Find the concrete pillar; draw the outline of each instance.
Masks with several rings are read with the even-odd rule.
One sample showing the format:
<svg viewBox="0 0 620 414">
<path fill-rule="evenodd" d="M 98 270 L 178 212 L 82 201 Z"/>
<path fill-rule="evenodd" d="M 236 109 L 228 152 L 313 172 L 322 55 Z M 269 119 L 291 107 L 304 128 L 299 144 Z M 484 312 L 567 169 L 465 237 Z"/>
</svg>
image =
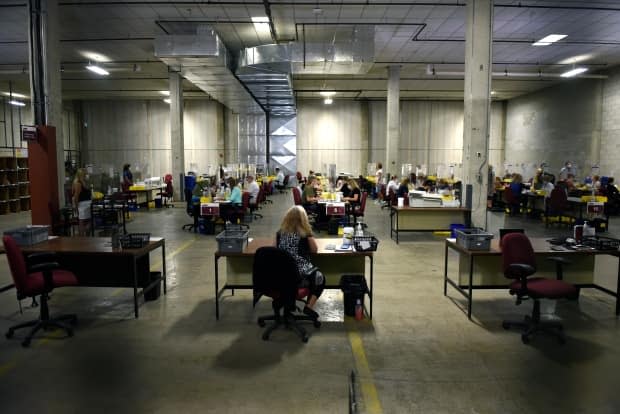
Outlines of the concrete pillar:
<svg viewBox="0 0 620 414">
<path fill-rule="evenodd" d="M 400 174 L 400 161 L 399 157 L 400 135 L 400 108 L 399 104 L 400 98 L 400 66 L 388 66 L 388 73 L 387 96 L 387 124 L 386 147 L 386 161 L 383 166 L 384 176 L 391 174 Z"/>
<path fill-rule="evenodd" d="M 177 177 L 181 174 L 185 174 L 184 141 L 183 114 L 183 95 L 182 78 L 178 72 L 170 72 L 169 77 L 170 105 L 170 122 L 171 144 L 171 158 L 172 172 L 173 177 Z M 180 182 L 174 188 L 174 198 L 178 200 L 182 199 L 180 191 Z"/>
<path fill-rule="evenodd" d="M 472 225 L 486 228 L 486 203 L 488 184 L 488 155 L 489 151 L 491 78 L 492 70 L 491 66 L 492 52 L 493 6 L 492 0 L 469 0 L 466 6 L 465 74 L 464 97 L 463 178 L 463 185 L 471 184 L 473 188 L 471 204 L 472 210 Z"/>
<path fill-rule="evenodd" d="M 65 175 L 64 164 L 64 153 L 62 123 L 62 105 L 61 72 L 58 13 L 58 0 L 28 0 L 29 26 L 29 58 L 30 82 L 33 111 L 33 124 L 55 126 L 56 150 L 57 178 L 59 205 L 63 207 L 65 203 L 64 190 Z"/>
</svg>

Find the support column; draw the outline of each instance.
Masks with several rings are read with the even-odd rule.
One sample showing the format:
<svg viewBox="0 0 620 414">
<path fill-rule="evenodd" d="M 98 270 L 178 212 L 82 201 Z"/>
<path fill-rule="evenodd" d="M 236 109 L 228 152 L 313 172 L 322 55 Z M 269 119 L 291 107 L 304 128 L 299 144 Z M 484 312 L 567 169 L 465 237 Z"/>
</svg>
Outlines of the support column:
<svg viewBox="0 0 620 414">
<path fill-rule="evenodd" d="M 183 97 L 182 78 L 178 72 L 170 72 L 169 77 L 170 99 L 170 121 L 171 143 L 171 159 L 172 173 L 173 177 L 177 177 L 181 174 L 185 174 L 184 141 L 183 116 Z M 180 192 L 181 185 L 178 182 L 174 187 L 174 198 L 178 200 L 182 199 Z"/>
<path fill-rule="evenodd" d="M 395 174 L 399 175 L 398 169 L 400 168 L 399 150 L 400 142 L 400 108 L 399 104 L 400 96 L 400 66 L 388 66 L 388 73 L 387 96 L 387 112 L 386 157 L 386 161 L 383 166 L 384 177 L 390 174 Z"/>
<path fill-rule="evenodd" d="M 63 133 L 62 128 L 62 104 L 60 50 L 58 27 L 58 0 L 28 0 L 28 11 L 29 59 L 31 99 L 33 107 L 33 123 L 45 130 L 40 141 L 31 143 L 29 147 L 43 155 L 44 161 L 29 164 L 31 176 L 31 192 L 33 196 L 31 204 L 33 224 L 52 224 L 48 204 L 55 209 L 65 204 L 64 189 L 65 182 Z M 32 180 L 37 176 L 44 181 Z"/>
<path fill-rule="evenodd" d="M 463 185 L 472 185 L 471 207 L 472 211 L 472 225 L 485 228 L 487 223 L 486 204 L 488 184 L 488 155 L 490 127 L 491 81 L 491 74 L 493 15 L 493 0 L 469 0 L 466 6 L 465 74 L 464 97 L 463 164 Z"/>
</svg>

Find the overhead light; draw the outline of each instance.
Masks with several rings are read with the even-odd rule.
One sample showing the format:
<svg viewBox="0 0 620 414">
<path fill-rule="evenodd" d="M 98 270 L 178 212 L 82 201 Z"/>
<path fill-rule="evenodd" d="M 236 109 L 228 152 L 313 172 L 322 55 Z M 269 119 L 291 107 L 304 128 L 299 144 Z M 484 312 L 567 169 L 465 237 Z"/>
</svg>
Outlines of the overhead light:
<svg viewBox="0 0 620 414">
<path fill-rule="evenodd" d="M 14 100 L 10 100 L 9 103 L 10 104 L 15 106 L 19 106 L 22 107 L 26 106 L 26 104 L 22 102 Z"/>
<path fill-rule="evenodd" d="M 26 95 L 14 92 L 2 92 L 3 95 L 10 97 L 25 99 L 28 99 L 28 96 Z"/>
<path fill-rule="evenodd" d="M 321 96 L 328 97 L 334 96 L 337 93 L 334 91 L 320 91 L 319 93 Z"/>
<path fill-rule="evenodd" d="M 165 96 L 169 96 L 170 94 L 170 92 L 166 90 L 160 90 L 159 93 Z"/>
<path fill-rule="evenodd" d="M 164 102 L 168 104 L 171 104 L 171 99 L 167 98 L 162 100 L 164 101 Z"/>
<path fill-rule="evenodd" d="M 102 67 L 95 65 L 90 64 L 86 66 L 86 70 L 87 69 L 97 74 L 102 75 L 109 75 L 109 72 L 102 68 Z"/>
<path fill-rule="evenodd" d="M 551 34 L 543 38 L 532 44 L 534 46 L 547 46 L 560 40 L 564 39 L 568 35 L 558 34 Z"/>
<path fill-rule="evenodd" d="M 312 12 L 317 15 L 323 13 L 323 11 L 320 7 L 316 6 L 318 7 L 313 8 Z"/>
<path fill-rule="evenodd" d="M 495 95 L 496 93 L 496 91 L 491 91 L 491 95 Z"/>
<path fill-rule="evenodd" d="M 252 22 L 255 23 L 269 23 L 269 18 L 265 16 L 254 16 L 256 17 L 251 17 Z"/>
<path fill-rule="evenodd" d="M 573 77 L 579 74 L 586 72 L 588 69 L 584 67 L 578 67 L 563 73 L 559 76 L 567 78 L 569 77 Z"/>
<path fill-rule="evenodd" d="M 324 104 L 329 105 L 333 103 L 333 99 L 331 98 L 327 98 L 325 99 L 324 100 Z"/>
</svg>

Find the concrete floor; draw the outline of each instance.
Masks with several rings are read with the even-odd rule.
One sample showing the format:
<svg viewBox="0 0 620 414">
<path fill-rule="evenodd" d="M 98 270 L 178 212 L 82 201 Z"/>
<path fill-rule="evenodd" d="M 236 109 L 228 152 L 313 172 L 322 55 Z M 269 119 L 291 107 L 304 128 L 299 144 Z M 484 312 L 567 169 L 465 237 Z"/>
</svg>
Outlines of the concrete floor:
<svg viewBox="0 0 620 414">
<path fill-rule="evenodd" d="M 427 234 L 406 234 L 399 245 L 389 239 L 389 213 L 369 202 L 366 221 L 381 240 L 375 262 L 375 302 L 373 322 L 343 321 L 341 292 L 328 290 L 318 303 L 324 322 L 319 331 L 309 326 L 310 342 L 304 345 L 291 332 L 277 331 L 269 342 L 261 341 L 261 329 L 255 324 L 256 315 L 270 313 L 270 301 L 263 299 L 255 310 L 251 307 L 251 291 L 242 291 L 224 298 L 220 322 L 214 317 L 213 254 L 217 246 L 214 237 L 181 231 L 180 226 L 189 221 L 180 202 L 176 208 L 136 213 L 128 228 L 132 232 L 147 231 L 166 238 L 169 285 L 168 296 L 141 305 L 139 320 L 134 319 L 131 289 L 65 288 L 54 291 L 50 304 L 52 313 L 76 313 L 80 319 L 73 338 L 61 338 L 55 331 L 43 334 L 27 349 L 21 348 L 19 339 L 0 339 L 0 399 L 3 413 L 24 412 L 81 413 L 85 412 L 342 413 L 347 412 L 348 374 L 354 369 L 359 375 L 360 413 L 616 413 L 620 411 L 616 372 L 620 366 L 620 332 L 611 297 L 591 290 L 583 292 L 579 302 L 559 301 L 556 312 L 564 321 L 568 342 L 562 347 L 549 337 L 536 337 L 528 347 L 522 344 L 518 334 L 501 329 L 501 320 L 531 312 L 530 301 L 518 307 L 505 290 L 477 291 L 473 321 L 467 321 L 461 296 L 453 290 L 444 298 L 442 290 L 443 260 L 443 238 Z M 251 224 L 251 236 L 272 236 L 292 198 L 290 193 L 272 196 L 274 203 L 261 210 L 266 217 Z M 12 290 L 0 295 L 0 331 L 4 332 L 10 325 L 35 317 L 39 309 L 26 308 L 21 316 Z M 506 227 L 525 226 L 529 235 L 542 235 L 547 230 L 537 221 L 506 218 Z M 1 231 L 30 222 L 29 213 L 0 216 Z M 4 255 L 0 259 L 0 287 L 11 281 Z M 495 225 L 504 221 L 503 215 L 495 213 L 490 220 Z M 617 217 L 612 222 L 612 235 L 620 235 Z M 160 252 L 155 252 L 150 263 L 159 267 Z"/>
</svg>

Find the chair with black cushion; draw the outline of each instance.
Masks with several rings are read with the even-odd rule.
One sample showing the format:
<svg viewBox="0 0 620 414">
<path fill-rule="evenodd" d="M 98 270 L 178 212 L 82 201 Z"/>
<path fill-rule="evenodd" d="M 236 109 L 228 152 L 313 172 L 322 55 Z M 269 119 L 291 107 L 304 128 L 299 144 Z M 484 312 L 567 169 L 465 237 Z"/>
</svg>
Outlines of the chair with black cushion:
<svg viewBox="0 0 620 414">
<path fill-rule="evenodd" d="M 509 215 L 513 216 L 520 213 L 521 206 L 520 195 L 515 195 L 510 187 L 506 187 L 503 192 L 503 200 L 508 210 Z"/>
<path fill-rule="evenodd" d="M 30 255 L 25 259 L 21 249 L 11 236 L 3 236 L 3 241 L 11 273 L 17 293 L 17 298 L 20 302 L 23 298 L 40 296 L 40 318 L 10 327 L 6 334 L 6 338 L 11 338 L 16 330 L 23 328 L 30 327 L 30 331 L 22 342 L 22 346 L 28 347 L 34 335 L 41 329 L 46 330 L 51 327 L 55 327 L 65 330 L 69 337 L 73 336 L 73 328 L 64 322 L 67 321 L 74 325 L 77 321 L 76 315 L 61 315 L 50 319 L 48 303 L 48 294 L 55 288 L 66 286 L 76 286 L 78 282 L 74 274 L 68 271 L 60 269 L 53 253 L 37 253 Z"/>
<path fill-rule="evenodd" d="M 503 270 L 505 277 L 512 280 L 509 286 L 509 293 L 517 297 L 516 304 L 520 305 L 523 300 L 530 299 L 534 301 L 532 316 L 526 316 L 523 321 L 504 321 L 502 325 L 505 330 L 516 326 L 522 333 L 521 338 L 524 344 L 530 343 L 530 337 L 541 331 L 555 335 L 561 343 L 565 343 L 565 338 L 562 325 L 558 322 L 552 321 L 541 321 L 540 314 L 540 299 L 558 299 L 563 298 L 574 299 L 577 295 L 576 287 L 561 280 L 536 277 L 529 277 L 537 273 L 535 255 L 531 244 L 527 236 L 521 233 L 508 233 L 502 239 L 502 254 Z"/>
<path fill-rule="evenodd" d="M 274 202 L 266 197 L 272 195 L 272 188 L 273 180 L 265 181 L 267 180 L 264 180 L 262 186 L 264 194 L 264 198 L 263 203 L 266 204 L 274 204 L 272 203 Z"/>
<path fill-rule="evenodd" d="M 357 224 L 358 219 L 364 217 L 367 198 L 368 193 L 366 192 L 362 192 L 361 197 L 360 204 L 354 207 L 354 208 L 351 212 L 354 222 L 354 224 Z M 363 222 L 363 227 L 367 227 L 365 222 L 364 224 Z"/>
<path fill-rule="evenodd" d="M 305 329 L 297 323 L 301 321 L 312 322 L 316 328 L 320 327 L 320 322 L 310 316 L 295 313 L 296 309 L 296 300 L 302 301 L 309 296 L 310 292 L 309 288 L 302 288 L 298 287 L 299 274 L 295 260 L 288 252 L 274 247 L 261 247 L 255 252 L 253 267 L 253 279 L 254 303 L 255 305 L 263 294 L 272 298 L 273 315 L 258 317 L 257 322 L 263 328 L 267 321 L 275 321 L 263 332 L 262 339 L 267 341 L 274 330 L 281 326 L 294 330 L 304 342 L 308 342 L 308 335 Z"/>
<path fill-rule="evenodd" d="M 182 227 L 183 230 L 187 229 L 188 230 L 192 230 L 196 232 L 198 228 L 198 216 L 200 212 L 200 208 L 199 204 L 193 202 L 193 197 L 191 189 L 185 188 L 184 190 L 184 194 L 186 202 L 186 211 L 188 215 L 193 218 L 193 223 L 184 224 Z"/>
<path fill-rule="evenodd" d="M 286 175 L 284 178 L 283 182 L 280 184 L 276 183 L 276 187 L 280 192 L 281 193 L 285 192 L 286 189 L 288 185 L 290 177 L 289 175 Z"/>
</svg>

